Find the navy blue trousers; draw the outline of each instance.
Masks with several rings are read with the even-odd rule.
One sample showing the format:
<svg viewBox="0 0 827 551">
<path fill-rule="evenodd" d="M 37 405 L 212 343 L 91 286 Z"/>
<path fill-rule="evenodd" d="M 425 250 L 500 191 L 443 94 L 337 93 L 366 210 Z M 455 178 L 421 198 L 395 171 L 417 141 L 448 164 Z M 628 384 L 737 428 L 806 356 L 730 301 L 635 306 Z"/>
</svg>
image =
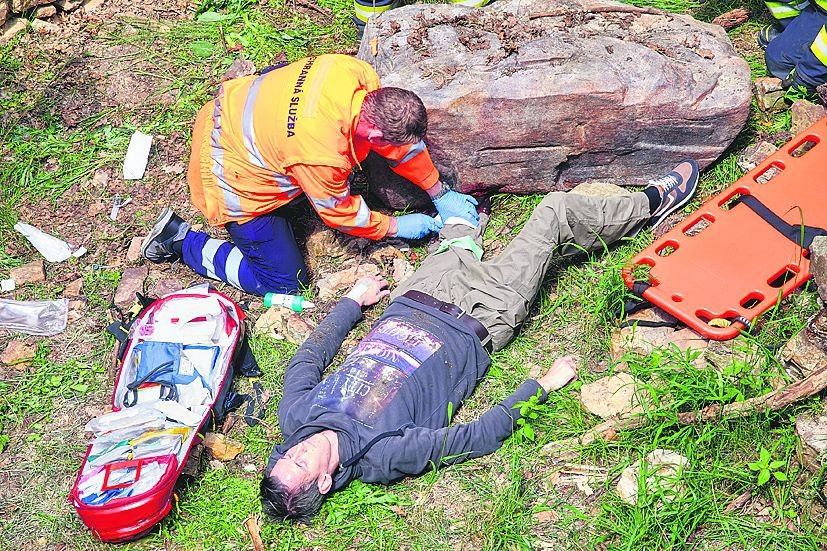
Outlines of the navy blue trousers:
<svg viewBox="0 0 827 551">
<path fill-rule="evenodd" d="M 231 222 L 225 225 L 233 243 L 211 238 L 206 233 L 192 230 L 186 235 L 182 245 L 183 262 L 200 275 L 223 281 L 251 294 L 263 295 L 269 292 L 295 293 L 308 283 L 307 269 L 288 220 L 275 211 L 258 217 L 242 224 Z"/>
<path fill-rule="evenodd" d="M 821 84 L 827 83 L 827 66 L 821 62 L 811 50 L 811 46 L 818 36 L 822 28 L 827 22 L 827 13 L 810 5 L 803 10 L 799 15 L 789 20 L 781 34 L 771 41 L 766 50 L 765 57 L 767 68 L 770 74 L 783 80 L 788 78 L 791 72 L 795 69 L 794 84 L 802 84 L 812 89 Z"/>
</svg>

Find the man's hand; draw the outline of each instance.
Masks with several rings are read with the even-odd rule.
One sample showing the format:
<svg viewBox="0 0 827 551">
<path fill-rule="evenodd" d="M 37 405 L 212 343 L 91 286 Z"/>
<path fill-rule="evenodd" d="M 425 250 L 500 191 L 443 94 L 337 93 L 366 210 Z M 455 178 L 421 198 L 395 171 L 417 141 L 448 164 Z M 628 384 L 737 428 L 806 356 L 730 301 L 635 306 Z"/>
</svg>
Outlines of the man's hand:
<svg viewBox="0 0 827 551">
<path fill-rule="evenodd" d="M 406 239 L 422 239 L 430 233 L 439 231 L 442 227 L 442 223 L 435 219 L 424 214 L 415 213 L 400 216 L 395 218 L 396 226 L 396 233 L 391 235 L 389 231 L 389 236 L 393 236 Z"/>
<path fill-rule="evenodd" d="M 545 375 L 537 381 L 547 393 L 553 390 L 561 389 L 574 379 L 577 373 L 575 360 L 573 356 L 564 356 L 555 360 L 552 366 Z"/>
<path fill-rule="evenodd" d="M 384 297 L 389 295 L 388 282 L 383 278 L 376 276 L 363 276 L 345 296 L 357 302 L 361 307 L 374 305 Z"/>
<path fill-rule="evenodd" d="M 433 202 L 443 222 L 452 217 L 458 217 L 467 220 L 475 225 L 479 224 L 479 215 L 476 211 L 477 201 L 474 197 L 451 190 Z"/>
</svg>

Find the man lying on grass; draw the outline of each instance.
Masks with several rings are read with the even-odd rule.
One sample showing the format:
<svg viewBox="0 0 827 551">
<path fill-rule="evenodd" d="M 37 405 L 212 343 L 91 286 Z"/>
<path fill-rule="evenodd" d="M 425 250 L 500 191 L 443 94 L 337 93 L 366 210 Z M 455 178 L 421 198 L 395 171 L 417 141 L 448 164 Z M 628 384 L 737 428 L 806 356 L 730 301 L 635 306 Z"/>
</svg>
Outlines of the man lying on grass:
<svg viewBox="0 0 827 551">
<path fill-rule="evenodd" d="M 368 277 L 360 280 L 307 339 L 288 365 L 278 417 L 286 441 L 273 448 L 261 485 L 264 511 L 273 518 L 308 521 L 318 512 L 325 497 L 354 480 L 385 483 L 494 452 L 513 433 L 521 413 L 514 405 L 539 393 L 542 402 L 549 392 L 563 387 L 577 375 L 571 357 L 558 358 L 540 380 L 530 380 L 474 422 L 450 426 L 451 414 L 472 392 L 490 368 L 490 352 L 500 350 L 513 338 L 538 292 L 554 253 L 566 255 L 605 246 L 647 224 L 656 225 L 689 200 L 697 188 L 698 168 L 692 160 L 678 165 L 670 174 L 651 182 L 643 191 L 620 197 L 602 198 L 550 192 L 537 207 L 522 231 L 496 259 L 482 262 L 481 236 L 484 225 L 474 226 L 463 220 L 447 220 L 441 231 L 442 247 L 424 261 L 416 273 L 393 292 L 391 303 L 373 327 L 332 375 L 320 379 L 354 324 L 361 318 L 361 309 L 390 294 L 384 279 Z"/>
</svg>

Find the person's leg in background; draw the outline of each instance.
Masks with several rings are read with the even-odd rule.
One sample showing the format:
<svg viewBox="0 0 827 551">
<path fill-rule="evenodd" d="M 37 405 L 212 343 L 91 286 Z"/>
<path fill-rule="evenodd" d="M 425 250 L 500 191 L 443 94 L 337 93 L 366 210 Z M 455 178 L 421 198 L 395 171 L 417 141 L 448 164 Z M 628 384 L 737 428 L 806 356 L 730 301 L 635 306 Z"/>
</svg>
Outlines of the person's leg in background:
<svg viewBox="0 0 827 551">
<path fill-rule="evenodd" d="M 144 257 L 154 262 L 160 262 L 180 260 L 200 275 L 223 281 L 251 294 L 263 295 L 269 292 L 294 293 L 308 283 L 308 274 L 289 221 L 275 212 L 259 216 L 243 224 L 229 223 L 225 226 L 234 243 L 212 238 L 204 232 L 191 230 L 188 224 L 168 209 L 161 216 L 143 246 Z"/>
<path fill-rule="evenodd" d="M 359 38 L 362 38 L 368 19 L 372 16 L 382 13 L 392 8 L 394 4 L 394 0 L 354 0 L 354 12 L 353 21 L 356 26 Z"/>
<path fill-rule="evenodd" d="M 827 51 L 821 51 L 819 38 L 827 20 L 827 13 L 808 5 L 798 16 L 791 20 L 782 33 L 772 40 L 767 47 L 765 57 L 768 72 L 772 75 L 783 80 L 790 80 L 790 83 L 803 84 L 812 88 L 819 84 L 824 83 L 824 76 L 827 72 Z"/>
</svg>

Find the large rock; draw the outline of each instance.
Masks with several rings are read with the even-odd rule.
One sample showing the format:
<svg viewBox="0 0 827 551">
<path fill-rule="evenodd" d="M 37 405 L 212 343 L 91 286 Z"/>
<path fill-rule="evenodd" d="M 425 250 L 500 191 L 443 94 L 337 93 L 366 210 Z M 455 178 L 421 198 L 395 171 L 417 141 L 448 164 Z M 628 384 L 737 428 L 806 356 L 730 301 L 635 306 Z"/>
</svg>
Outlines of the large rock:
<svg viewBox="0 0 827 551">
<path fill-rule="evenodd" d="M 594 2 L 501 0 L 477 11 L 454 5 L 410 5 L 372 17 L 358 55 L 374 65 L 386 86 L 399 86 L 417 91 L 429 110 L 429 146 L 435 160 L 454 167 L 459 174 L 461 191 L 542 192 L 569 188 L 584 181 L 613 181 L 625 184 L 641 184 L 691 155 L 705 167 L 721 154 L 743 127 L 750 109 L 750 72 L 747 63 L 738 56 L 721 27 L 698 22 L 688 16 L 667 14 L 603 0 Z M 386 186 L 400 186 L 398 181 L 387 181 Z"/>
<path fill-rule="evenodd" d="M 810 271 L 814 280 L 818 286 L 818 292 L 823 301 L 827 301 L 827 237 L 819 236 L 814 239 L 810 248 L 811 256 Z"/>
<path fill-rule="evenodd" d="M 816 416 L 811 413 L 804 413 L 797 418 L 795 422 L 796 432 L 799 437 L 798 446 L 803 465 L 816 475 L 822 468 L 827 450 L 827 416 L 823 415 Z"/>
<path fill-rule="evenodd" d="M 10 5 L 12 12 L 19 13 L 26 11 L 38 6 L 48 4 L 53 0 L 11 0 Z"/>
</svg>

